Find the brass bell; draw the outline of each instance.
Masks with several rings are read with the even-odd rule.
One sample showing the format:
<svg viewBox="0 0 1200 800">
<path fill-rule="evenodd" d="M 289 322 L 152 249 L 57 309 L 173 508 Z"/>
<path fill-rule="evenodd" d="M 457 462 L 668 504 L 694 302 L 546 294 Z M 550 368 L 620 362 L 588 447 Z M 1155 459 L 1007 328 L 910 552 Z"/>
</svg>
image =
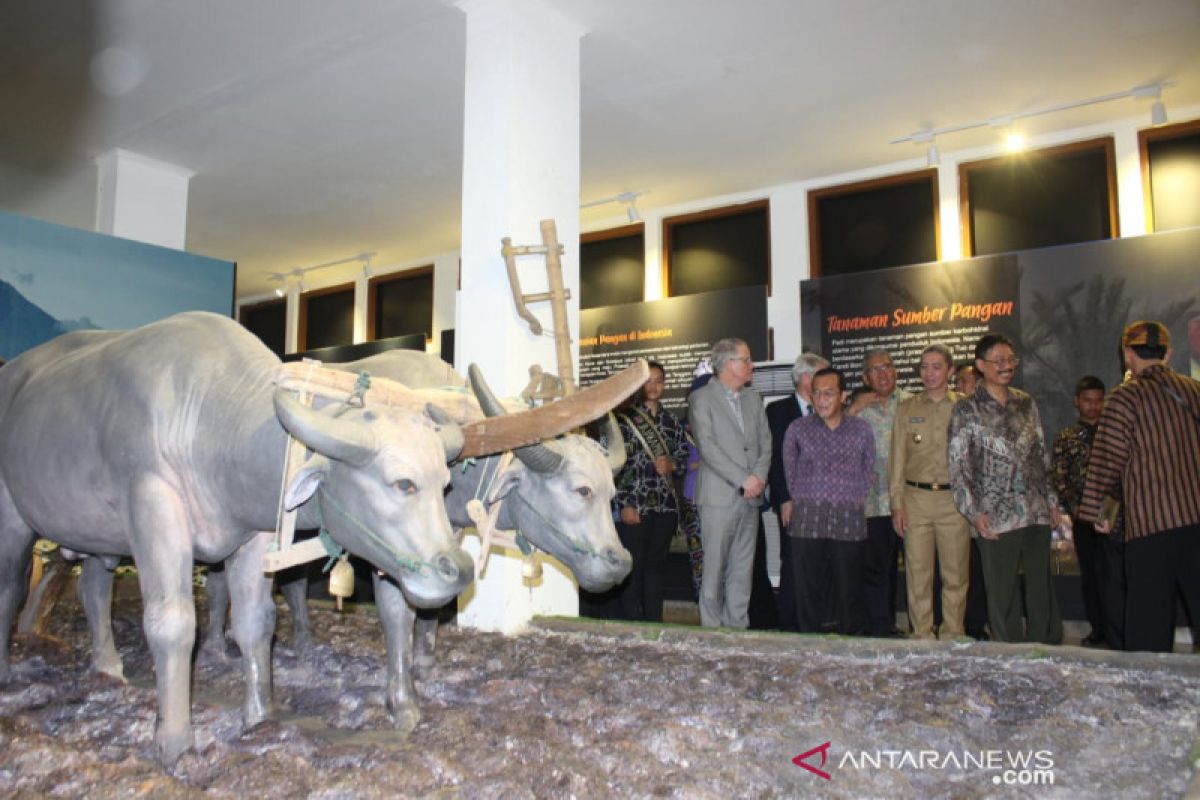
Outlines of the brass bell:
<svg viewBox="0 0 1200 800">
<path fill-rule="evenodd" d="M 330 570 L 328 593 L 335 597 L 337 611 L 341 611 L 343 598 L 352 597 L 354 590 L 354 568 L 349 564 L 347 556 L 342 556 Z"/>
<path fill-rule="evenodd" d="M 529 581 L 540 579 L 543 573 L 542 563 L 536 559 L 538 558 L 532 553 L 524 557 L 521 570 L 522 578 Z"/>
</svg>

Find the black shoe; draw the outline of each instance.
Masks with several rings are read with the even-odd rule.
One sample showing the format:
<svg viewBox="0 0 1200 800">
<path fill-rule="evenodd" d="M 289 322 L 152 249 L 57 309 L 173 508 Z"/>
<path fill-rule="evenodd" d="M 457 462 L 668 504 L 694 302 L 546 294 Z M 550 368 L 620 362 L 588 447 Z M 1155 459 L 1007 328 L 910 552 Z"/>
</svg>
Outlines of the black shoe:
<svg viewBox="0 0 1200 800">
<path fill-rule="evenodd" d="M 1093 631 L 1081 640 L 1080 644 L 1085 647 L 1092 648 L 1100 648 L 1106 646 L 1106 641 L 1104 636 L 1096 631 Z"/>
</svg>

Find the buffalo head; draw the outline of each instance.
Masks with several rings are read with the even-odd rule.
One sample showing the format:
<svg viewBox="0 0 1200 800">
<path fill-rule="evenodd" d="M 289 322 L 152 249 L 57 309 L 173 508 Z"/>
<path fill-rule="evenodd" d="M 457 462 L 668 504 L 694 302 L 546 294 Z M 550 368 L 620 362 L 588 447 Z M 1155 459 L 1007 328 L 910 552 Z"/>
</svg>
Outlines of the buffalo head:
<svg viewBox="0 0 1200 800">
<path fill-rule="evenodd" d="M 505 474 L 500 492 L 505 498 L 505 527 L 515 527 L 534 545 L 559 559 L 571 570 L 582 587 L 591 591 L 603 591 L 625 578 L 632 566 L 631 556 L 619 541 L 613 520 L 611 506 L 615 491 L 613 480 L 614 462 L 599 444 L 583 436 L 568 434 L 558 438 L 512 451 L 518 460 Z M 469 373 L 473 389 L 485 414 L 492 417 L 507 413 L 475 369 Z M 614 450 L 623 451 L 618 433 Z"/>
<path fill-rule="evenodd" d="M 423 416 L 383 406 L 351 408 L 337 417 L 307 408 L 282 389 L 274 394 L 275 411 L 284 428 L 315 453 L 286 486 L 285 503 L 289 510 L 315 497 L 325 527 L 336 542 L 397 580 L 410 602 L 419 607 L 437 607 L 449 601 L 473 580 L 473 564 L 453 534 L 446 512 L 443 493 L 450 477 L 446 463 L 462 448 L 462 433 L 450 422 L 436 426 Z"/>
</svg>

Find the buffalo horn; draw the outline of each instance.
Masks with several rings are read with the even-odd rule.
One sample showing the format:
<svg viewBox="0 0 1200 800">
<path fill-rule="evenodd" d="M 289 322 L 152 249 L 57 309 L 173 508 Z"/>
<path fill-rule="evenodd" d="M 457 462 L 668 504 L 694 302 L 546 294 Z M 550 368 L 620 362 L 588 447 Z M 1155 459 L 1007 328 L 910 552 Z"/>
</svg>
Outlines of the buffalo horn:
<svg viewBox="0 0 1200 800">
<path fill-rule="evenodd" d="M 464 436 L 461 428 L 449 414 L 436 405 L 429 403 L 426 407 L 426 411 L 431 420 L 438 426 L 438 434 L 444 444 L 447 462 L 453 461 L 463 449 L 464 441 Z"/>
<path fill-rule="evenodd" d="M 610 410 L 606 416 L 605 427 L 608 461 L 614 475 L 620 471 L 625 463 L 626 455 L 623 438 L 619 425 L 614 414 Z"/>
<path fill-rule="evenodd" d="M 468 376 L 471 387 L 486 417 L 493 417 L 504 416 L 507 412 L 499 401 L 494 395 L 483 377 L 482 372 L 476 364 L 470 364 L 468 368 Z"/>
<path fill-rule="evenodd" d="M 298 440 L 314 451 L 332 459 L 358 466 L 365 465 L 374 455 L 377 446 L 373 437 L 367 429 L 348 420 L 329 417 L 319 413 L 297 401 L 287 389 L 277 387 L 273 397 L 276 414 L 284 428 Z"/>
<path fill-rule="evenodd" d="M 513 451 L 515 456 L 528 468 L 536 472 L 547 474 L 551 474 L 557 471 L 562 465 L 564 460 L 563 456 L 546 443 L 542 443 L 519 448 Z"/>
</svg>

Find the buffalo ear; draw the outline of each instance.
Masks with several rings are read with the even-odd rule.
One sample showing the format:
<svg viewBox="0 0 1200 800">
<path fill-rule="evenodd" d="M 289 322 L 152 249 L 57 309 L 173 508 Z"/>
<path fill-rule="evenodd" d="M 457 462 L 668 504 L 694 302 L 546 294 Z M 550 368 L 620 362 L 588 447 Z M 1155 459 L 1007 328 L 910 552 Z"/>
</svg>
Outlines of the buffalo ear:
<svg viewBox="0 0 1200 800">
<path fill-rule="evenodd" d="M 330 461 L 323 456 L 314 455 L 297 471 L 285 489 L 284 502 L 285 510 L 290 511 L 308 501 L 318 489 L 321 482 L 328 476 L 330 469 Z"/>
</svg>

